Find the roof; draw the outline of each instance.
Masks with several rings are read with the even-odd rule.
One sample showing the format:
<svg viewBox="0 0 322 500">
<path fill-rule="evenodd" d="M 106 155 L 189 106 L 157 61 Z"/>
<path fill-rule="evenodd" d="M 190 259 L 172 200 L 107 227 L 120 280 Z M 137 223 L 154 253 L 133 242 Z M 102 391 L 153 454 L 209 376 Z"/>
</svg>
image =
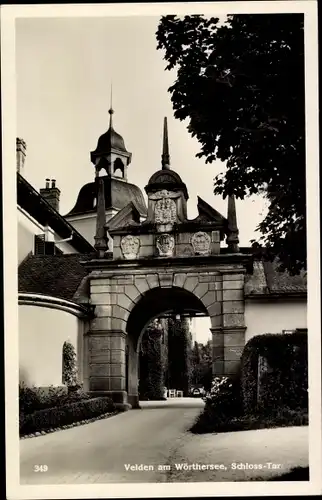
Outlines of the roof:
<svg viewBox="0 0 322 500">
<path fill-rule="evenodd" d="M 257 296 L 269 296 L 284 295 L 306 294 L 307 290 L 307 279 L 306 272 L 302 271 L 299 275 L 291 276 L 287 271 L 281 272 L 278 271 L 278 266 L 279 264 L 277 260 L 271 262 L 263 260 L 254 260 L 252 274 L 247 274 L 245 280 L 245 295 L 248 297 Z"/>
<path fill-rule="evenodd" d="M 112 209 L 121 210 L 132 201 L 134 201 L 141 215 L 146 217 L 147 211 L 146 204 L 142 193 L 139 187 L 126 181 L 106 175 L 107 176 L 103 176 L 105 192 L 105 209 Z M 97 189 L 95 181 L 83 186 L 80 191 L 75 205 L 71 211 L 66 216 L 91 212 L 96 212 L 96 208 L 94 208 L 94 201 L 97 197 Z"/>
<path fill-rule="evenodd" d="M 119 134 L 111 126 L 108 131 L 103 134 L 99 137 L 97 147 L 95 151 L 96 155 L 106 154 L 110 152 L 112 148 L 122 152 L 127 152 L 124 141 L 123 137 Z"/>
<path fill-rule="evenodd" d="M 154 173 L 149 180 L 148 184 L 163 183 L 175 183 L 182 184 L 182 180 L 180 176 L 174 171 L 170 169 L 161 169 Z"/>
<path fill-rule="evenodd" d="M 96 150 L 91 152 L 91 159 L 94 164 L 96 164 L 95 158 L 102 156 L 107 155 L 113 151 L 115 152 L 122 153 L 123 156 L 130 158 L 131 154 L 126 149 L 123 137 L 114 130 L 112 123 L 112 115 L 114 114 L 114 110 L 111 107 L 109 110 L 110 118 L 110 122 L 109 129 L 103 134 L 99 137 L 97 145 Z"/>
<path fill-rule="evenodd" d="M 30 255 L 21 263 L 18 269 L 18 291 L 25 293 L 32 293 L 48 295 L 68 300 L 72 300 L 82 281 L 88 273 L 84 266 L 80 264 L 81 261 L 88 260 L 94 255 L 84 254 L 65 254 L 61 255 Z"/>
<path fill-rule="evenodd" d="M 155 172 L 151 177 L 145 189 L 147 193 L 153 191 L 166 189 L 169 190 L 175 190 L 182 189 L 187 200 L 189 198 L 187 188 L 183 182 L 180 176 L 174 171 L 170 169 L 162 169 Z"/>
<path fill-rule="evenodd" d="M 83 253 L 90 253 L 95 251 L 93 246 L 58 212 L 47 202 L 21 174 L 17 173 L 17 204 L 43 226 L 49 225 L 62 239 L 70 237 L 72 234 L 72 239 L 69 243 L 77 251 Z"/>
</svg>

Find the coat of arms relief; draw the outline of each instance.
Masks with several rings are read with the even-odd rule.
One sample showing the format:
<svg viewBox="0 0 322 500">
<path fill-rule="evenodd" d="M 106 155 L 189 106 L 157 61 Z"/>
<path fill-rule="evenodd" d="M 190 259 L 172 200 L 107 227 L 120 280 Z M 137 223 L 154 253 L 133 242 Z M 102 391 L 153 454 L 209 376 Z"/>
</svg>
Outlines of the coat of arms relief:
<svg viewBox="0 0 322 500">
<path fill-rule="evenodd" d="M 177 220 L 177 207 L 175 199 L 179 197 L 180 195 L 174 192 L 171 192 L 166 190 L 162 190 L 155 193 L 150 196 L 151 200 L 155 200 L 154 213 L 154 219 L 157 226 L 157 232 L 166 232 L 171 231 L 173 225 Z"/>
<path fill-rule="evenodd" d="M 120 245 L 123 255 L 125 259 L 136 259 L 138 254 L 140 245 L 140 241 L 138 237 L 130 235 L 129 235 L 122 237 Z"/>
<path fill-rule="evenodd" d="M 205 255 L 209 254 L 210 250 L 211 239 L 209 235 L 203 231 L 199 231 L 199 232 L 193 234 L 191 241 L 195 254 L 204 255 Z"/>
<path fill-rule="evenodd" d="M 174 249 L 175 245 L 175 241 L 173 236 L 168 234 L 162 234 L 158 236 L 157 235 L 156 244 L 159 255 L 164 257 L 167 256 L 173 256 Z"/>
</svg>

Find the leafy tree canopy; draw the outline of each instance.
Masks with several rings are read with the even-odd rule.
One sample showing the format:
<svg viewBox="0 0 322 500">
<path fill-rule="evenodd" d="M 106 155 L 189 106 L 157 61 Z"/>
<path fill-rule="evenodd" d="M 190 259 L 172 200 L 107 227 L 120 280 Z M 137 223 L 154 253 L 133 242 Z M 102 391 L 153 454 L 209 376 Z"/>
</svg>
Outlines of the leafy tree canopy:
<svg viewBox="0 0 322 500">
<path fill-rule="evenodd" d="M 281 269 L 288 269 L 292 274 L 306 268 L 305 130 L 304 83 L 304 19 L 302 14 L 258 14 L 254 15 L 230 15 L 224 24 L 216 18 L 207 19 L 201 15 L 178 17 L 172 15 L 161 18 L 156 35 L 158 43 L 157 48 L 165 50 L 166 70 L 177 69 L 177 81 L 169 88 L 175 117 L 181 120 L 189 119 L 188 130 L 200 142 L 200 151 L 197 156 L 204 157 L 208 164 L 219 159 L 227 163 L 226 171 L 215 178 L 214 193 L 225 196 L 232 194 L 241 199 L 252 194 L 262 194 L 268 202 L 268 213 L 256 229 L 261 233 L 258 239 L 260 246 L 268 248 L 268 256 L 280 258 Z"/>
</svg>

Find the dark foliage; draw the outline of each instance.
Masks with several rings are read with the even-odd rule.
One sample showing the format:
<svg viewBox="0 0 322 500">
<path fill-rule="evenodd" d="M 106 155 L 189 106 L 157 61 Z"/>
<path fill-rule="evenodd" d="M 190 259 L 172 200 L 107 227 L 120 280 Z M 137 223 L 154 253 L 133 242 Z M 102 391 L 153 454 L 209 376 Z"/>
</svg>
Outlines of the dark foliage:
<svg viewBox="0 0 322 500">
<path fill-rule="evenodd" d="M 162 349 L 162 337 L 163 333 L 162 329 L 153 322 L 147 329 L 142 340 L 140 356 L 140 373 L 139 392 L 141 400 L 164 400 L 164 393 L 163 389 L 164 385 L 164 363 Z"/>
<path fill-rule="evenodd" d="M 209 341 L 205 344 L 199 344 L 195 341 L 192 351 L 191 361 L 192 367 L 191 385 L 203 386 L 206 391 L 210 391 L 213 374 L 212 376 L 212 353 L 211 342 Z"/>
<path fill-rule="evenodd" d="M 168 380 L 169 388 L 172 388 L 183 391 L 184 396 L 188 396 L 191 374 L 191 343 L 189 327 L 187 320 L 183 318 L 180 319 L 168 318 L 168 353 L 169 357 Z"/>
<path fill-rule="evenodd" d="M 89 399 L 65 404 L 60 406 L 34 411 L 33 413 L 20 415 L 20 434 L 25 435 L 71 424 L 87 419 L 93 418 L 106 413 L 111 413 L 115 411 L 115 407 L 111 398 L 101 397 L 99 398 Z"/>
<path fill-rule="evenodd" d="M 19 412 L 25 414 L 29 414 L 39 410 L 61 406 L 73 402 L 88 399 L 91 397 L 81 389 L 74 392 L 67 392 L 65 387 L 50 387 L 46 390 L 42 388 L 33 387 L 29 387 L 23 383 L 19 383 Z"/>
<path fill-rule="evenodd" d="M 227 23 L 219 24 L 217 18 L 206 19 L 200 15 L 179 17 L 172 15 L 162 17 L 156 35 L 159 49 L 164 49 L 167 70 L 177 69 L 176 82 L 169 88 L 175 117 L 181 120 L 188 119 L 188 132 L 199 141 L 200 151 L 197 156 L 205 158 L 210 163 L 218 159 L 227 163 L 226 172 L 215 178 L 215 193 L 225 196 L 232 194 L 241 199 L 252 194 L 262 194 L 268 202 L 268 213 L 257 228 L 261 233 L 258 242 L 269 249 L 268 255 L 279 258 L 281 269 L 287 268 L 292 274 L 306 268 L 306 217 L 304 63 L 304 15 L 293 14 L 265 14 L 229 15 Z"/>
<path fill-rule="evenodd" d="M 218 429 L 223 428 L 234 418 L 240 416 L 242 409 L 240 383 L 238 378 L 222 377 L 215 377 L 210 391 L 205 398 L 205 406 L 204 411 L 200 414 L 195 423 L 191 428 L 191 432 L 196 433 L 202 433 L 218 431 Z"/>
<path fill-rule="evenodd" d="M 244 409 L 247 414 L 261 410 L 271 410 L 285 407 L 293 409 L 300 408 L 308 409 L 308 368 L 307 345 L 307 333 L 297 332 L 292 334 L 266 334 L 253 337 L 244 348 L 241 360 L 241 379 Z M 258 356 L 265 358 L 267 363 L 267 369 L 259 378 L 258 369 Z"/>
<path fill-rule="evenodd" d="M 78 377 L 77 368 L 77 357 L 75 348 L 71 342 L 65 341 L 63 345 L 63 367 L 62 382 L 69 387 L 76 386 Z"/>
<path fill-rule="evenodd" d="M 192 433 L 199 434 L 217 432 L 217 433 L 261 429 L 278 427 L 299 426 L 308 425 L 309 421 L 307 411 L 303 409 L 296 410 L 282 409 L 274 410 L 267 412 L 259 412 L 248 414 L 241 414 L 236 416 L 220 414 L 206 409 L 198 417 L 196 421 L 190 430 Z"/>
</svg>

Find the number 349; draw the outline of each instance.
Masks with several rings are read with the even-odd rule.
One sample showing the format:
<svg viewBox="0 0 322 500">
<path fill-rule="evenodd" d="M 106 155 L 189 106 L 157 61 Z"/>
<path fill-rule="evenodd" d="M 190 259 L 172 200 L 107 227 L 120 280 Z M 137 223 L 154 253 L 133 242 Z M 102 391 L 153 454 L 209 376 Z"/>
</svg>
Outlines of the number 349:
<svg viewBox="0 0 322 500">
<path fill-rule="evenodd" d="M 48 466 L 46 465 L 34 465 L 34 472 L 47 472 L 48 470 Z"/>
</svg>

